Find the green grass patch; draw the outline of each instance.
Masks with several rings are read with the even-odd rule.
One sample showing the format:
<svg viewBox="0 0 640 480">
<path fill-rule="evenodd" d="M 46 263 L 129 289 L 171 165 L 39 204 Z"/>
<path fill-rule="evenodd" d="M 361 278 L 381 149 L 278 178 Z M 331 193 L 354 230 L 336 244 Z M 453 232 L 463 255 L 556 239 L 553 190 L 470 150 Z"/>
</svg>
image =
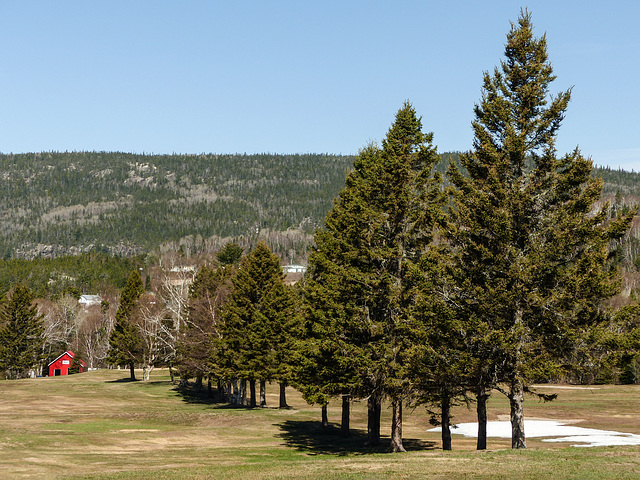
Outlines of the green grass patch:
<svg viewBox="0 0 640 480">
<path fill-rule="evenodd" d="M 337 479 L 436 478 L 601 479 L 640 478 L 640 447 L 576 448 L 529 438 L 527 451 L 511 451 L 509 439 L 489 439 L 489 451 L 475 452 L 475 441 L 454 434 L 452 452 L 442 452 L 439 434 L 431 432 L 424 409 L 406 409 L 404 428 L 406 454 L 388 454 L 390 410 L 384 407 L 382 422 L 383 446 L 368 449 L 364 444 L 366 429 L 366 402 L 355 402 L 351 416 L 352 436 L 343 439 L 339 433 L 340 407 L 338 400 L 329 405 L 330 428 L 321 428 L 319 408 L 307 405 L 295 390 L 288 390 L 289 409 L 266 408 L 246 409 L 213 402 L 206 394 L 186 394 L 177 390 L 164 370 L 154 370 L 151 382 L 129 382 L 127 371 L 105 370 L 72 376 L 2 382 L 0 409 L 0 479 L 41 478 L 54 479 L 237 479 Z M 640 416 L 638 412 L 639 386 L 604 386 L 586 389 L 544 388 L 559 393 L 557 401 L 545 403 L 530 398 L 525 403 L 525 413 L 530 417 L 578 421 L 577 425 L 640 434 Z M 489 420 L 508 419 L 508 401 L 496 393 L 489 402 Z M 474 421 L 474 412 L 461 405 L 454 412 L 456 422 Z M 272 384 L 267 391 L 268 405 L 277 405 L 278 386 Z"/>
</svg>

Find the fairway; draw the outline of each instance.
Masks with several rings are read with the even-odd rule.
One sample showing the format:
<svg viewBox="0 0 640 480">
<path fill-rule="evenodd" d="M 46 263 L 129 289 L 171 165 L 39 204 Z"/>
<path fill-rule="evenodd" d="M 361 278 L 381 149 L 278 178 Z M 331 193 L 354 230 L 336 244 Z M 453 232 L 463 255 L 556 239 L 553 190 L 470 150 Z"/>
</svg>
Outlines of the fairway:
<svg viewBox="0 0 640 480">
<path fill-rule="evenodd" d="M 406 409 L 404 432 L 406 454 L 387 454 L 390 412 L 385 404 L 382 417 L 383 448 L 373 450 L 363 447 L 366 430 L 366 402 L 355 402 L 351 419 L 352 435 L 348 440 L 339 437 L 339 400 L 329 405 L 330 429 L 319 428 L 320 409 L 306 404 L 295 390 L 288 389 L 289 410 L 277 410 L 278 385 L 268 385 L 267 400 L 270 408 L 252 410 L 209 402 L 207 398 L 181 395 L 170 382 L 167 370 L 154 370 L 150 382 L 129 382 L 127 370 L 100 370 L 79 375 L 0 382 L 0 478 L 185 479 L 230 478 L 263 479 L 303 478 L 316 479 L 453 478 L 548 478 L 603 479 L 640 478 L 640 447 L 612 447 L 576 448 L 560 443 L 546 443 L 537 438 L 529 438 L 527 451 L 511 451 L 509 439 L 489 439 L 489 451 L 475 452 L 475 439 L 453 434 L 453 452 L 441 452 L 439 434 L 432 432 L 424 408 Z M 528 396 L 525 402 L 526 417 L 572 422 L 576 426 L 640 434 L 640 417 L 638 410 L 640 386 L 596 386 L 584 388 L 543 386 L 545 393 L 558 392 L 557 400 L 544 404 Z M 496 392 L 489 401 L 489 420 L 507 420 L 509 411 L 507 400 Z M 454 423 L 475 421 L 474 412 L 463 405 L 455 409 Z"/>
</svg>

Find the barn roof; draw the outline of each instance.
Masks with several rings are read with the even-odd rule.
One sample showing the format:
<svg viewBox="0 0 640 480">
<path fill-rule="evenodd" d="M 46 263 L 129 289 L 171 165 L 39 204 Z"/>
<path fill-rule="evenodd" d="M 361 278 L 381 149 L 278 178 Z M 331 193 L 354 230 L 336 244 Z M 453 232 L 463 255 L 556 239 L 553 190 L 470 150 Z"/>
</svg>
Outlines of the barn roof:
<svg viewBox="0 0 640 480">
<path fill-rule="evenodd" d="M 62 357 L 66 355 L 73 359 L 75 356 L 74 352 L 69 350 L 70 351 L 66 351 L 60 355 L 47 365 L 49 366 L 56 362 L 57 361 Z M 84 361 L 80 360 L 80 362 L 84 365 L 86 365 Z"/>
</svg>

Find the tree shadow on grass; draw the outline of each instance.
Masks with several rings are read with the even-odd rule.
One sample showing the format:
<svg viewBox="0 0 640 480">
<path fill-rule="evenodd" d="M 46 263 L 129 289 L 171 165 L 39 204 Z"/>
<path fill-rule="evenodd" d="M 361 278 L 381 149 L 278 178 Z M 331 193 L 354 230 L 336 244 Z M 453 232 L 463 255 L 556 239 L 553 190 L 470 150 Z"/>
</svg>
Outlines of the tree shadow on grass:
<svg viewBox="0 0 640 480">
<path fill-rule="evenodd" d="M 182 385 L 178 385 L 173 388 L 174 392 L 181 397 L 184 402 L 194 404 L 202 404 L 206 405 L 211 404 L 223 404 L 224 402 L 220 401 L 216 392 L 210 393 L 206 387 L 205 388 L 197 389 L 190 385 L 186 386 Z"/>
<path fill-rule="evenodd" d="M 214 388 L 209 392 L 208 388 L 204 387 L 200 389 L 195 388 L 191 383 L 187 385 L 177 385 L 172 389 L 176 394 L 182 398 L 182 401 L 190 404 L 207 405 L 215 406 L 218 409 L 245 409 L 249 410 L 253 408 L 247 406 L 237 405 L 233 405 L 222 399 L 216 388 Z"/>
<path fill-rule="evenodd" d="M 169 387 L 173 385 L 173 383 L 169 380 L 152 380 L 150 381 L 144 381 L 140 383 L 140 386 L 145 387 L 150 387 L 165 386 Z"/>
<path fill-rule="evenodd" d="M 283 431 L 279 435 L 284 441 L 287 446 L 292 447 L 312 455 L 336 455 L 359 454 L 388 453 L 390 449 L 389 445 L 390 441 L 389 437 L 381 436 L 380 445 L 376 446 L 366 446 L 366 431 L 351 429 L 349 437 L 342 437 L 339 426 L 331 425 L 323 428 L 318 421 L 286 421 L 277 425 Z M 436 443 L 415 439 L 403 439 L 404 448 L 408 451 L 434 449 Z"/>
<path fill-rule="evenodd" d="M 134 381 L 129 377 L 113 380 L 105 381 L 105 383 L 117 384 L 126 383 L 136 383 L 139 387 L 144 388 L 148 388 L 162 386 L 172 387 L 174 384 L 171 380 L 154 380 L 144 381 L 137 377 Z"/>
<path fill-rule="evenodd" d="M 137 382 L 141 382 L 141 380 L 137 378 L 135 379 L 131 379 L 130 377 L 126 377 L 124 378 L 118 378 L 120 379 L 106 381 L 105 383 L 124 383 Z"/>
</svg>

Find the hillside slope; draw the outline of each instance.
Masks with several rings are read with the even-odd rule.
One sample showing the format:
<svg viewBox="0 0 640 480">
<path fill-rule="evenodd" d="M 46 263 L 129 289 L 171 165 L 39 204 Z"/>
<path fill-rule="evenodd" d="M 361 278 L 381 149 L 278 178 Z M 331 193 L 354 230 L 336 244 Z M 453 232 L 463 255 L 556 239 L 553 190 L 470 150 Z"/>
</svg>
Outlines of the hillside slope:
<svg viewBox="0 0 640 480">
<path fill-rule="evenodd" d="M 0 253 L 4 257 L 54 256 L 77 253 L 97 248 L 121 254 L 152 250 L 167 242 L 176 242 L 187 237 L 206 239 L 210 237 L 248 237 L 261 230 L 276 231 L 297 230 L 308 235 L 321 222 L 343 184 L 347 168 L 352 164 L 352 157 L 333 155 L 141 155 L 99 152 L 49 153 L 0 155 L 0 200 L 5 207 L 0 213 Z"/>
<path fill-rule="evenodd" d="M 346 170 L 352 165 L 353 157 L 327 154 L 281 155 L 270 154 L 250 155 L 152 155 L 111 152 L 47 152 L 24 154 L 0 154 L 0 202 L 4 207 L 0 212 L 0 257 L 5 258 L 29 258 L 67 255 L 96 250 L 125 255 L 152 251 L 168 244 L 175 248 L 181 245 L 197 250 L 209 246 L 214 248 L 227 238 L 248 240 L 264 234 L 272 236 L 275 249 L 282 255 L 292 257 L 302 255 L 315 228 L 321 225 L 336 196 L 344 185 Z M 605 194 L 613 196 L 619 191 L 618 202 L 635 204 L 640 194 L 640 174 L 597 168 L 594 173 L 605 179 Z M 450 160 L 457 160 L 458 153 L 445 153 L 438 169 L 443 173 Z"/>
</svg>

